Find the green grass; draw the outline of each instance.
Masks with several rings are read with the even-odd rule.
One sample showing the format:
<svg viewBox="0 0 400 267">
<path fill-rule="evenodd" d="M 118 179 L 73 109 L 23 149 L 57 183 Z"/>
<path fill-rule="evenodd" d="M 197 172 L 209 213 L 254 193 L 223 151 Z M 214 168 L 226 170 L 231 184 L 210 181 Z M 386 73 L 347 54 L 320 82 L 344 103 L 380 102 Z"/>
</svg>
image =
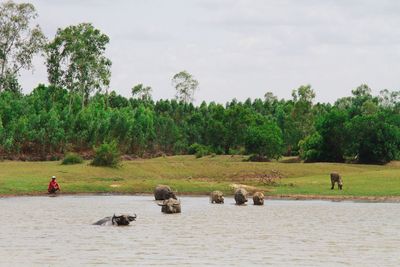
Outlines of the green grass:
<svg viewBox="0 0 400 267">
<path fill-rule="evenodd" d="M 212 157 L 208 156 L 197 159 L 193 156 L 175 156 L 143 160 L 125 161 L 121 168 L 93 167 L 87 161 L 77 165 L 62 165 L 58 162 L 24 162 L 8 161 L 0 162 L 0 195 L 16 195 L 45 193 L 51 176 L 56 175 L 63 193 L 151 193 L 157 184 L 168 184 L 179 193 L 198 194 L 207 194 L 213 190 L 221 190 L 227 194 L 232 193 L 232 184 L 244 184 L 266 192 L 269 195 L 288 195 L 349 196 L 400 196 L 400 164 L 396 162 L 384 166 L 374 165 L 341 164 L 331 163 L 293 163 L 271 162 L 266 163 L 244 162 L 242 156 L 218 156 Z M 330 180 L 329 173 L 333 171 L 337 171 L 342 175 L 344 182 L 344 191 L 330 190 Z M 272 170 L 278 171 L 284 176 L 273 186 L 267 186 L 258 178 Z"/>
</svg>

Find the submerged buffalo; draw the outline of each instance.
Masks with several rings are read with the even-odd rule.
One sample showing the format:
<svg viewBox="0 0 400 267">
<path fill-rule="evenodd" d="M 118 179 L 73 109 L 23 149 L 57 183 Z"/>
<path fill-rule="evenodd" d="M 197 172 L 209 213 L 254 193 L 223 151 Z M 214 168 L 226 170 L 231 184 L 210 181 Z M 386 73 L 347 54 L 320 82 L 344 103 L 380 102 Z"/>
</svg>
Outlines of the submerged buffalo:
<svg viewBox="0 0 400 267">
<path fill-rule="evenodd" d="M 137 216 L 135 213 L 133 216 L 129 215 L 123 215 L 117 216 L 114 214 L 113 216 L 109 216 L 102 219 L 94 223 L 93 225 L 103 225 L 101 226 L 110 225 L 121 226 L 125 226 L 129 225 L 131 221 L 135 221 L 137 217 Z"/>
<path fill-rule="evenodd" d="M 155 188 L 154 193 L 155 200 L 165 200 L 170 198 L 177 199 L 176 195 L 175 194 L 171 189 L 169 186 L 165 185 L 159 185 Z"/>
<path fill-rule="evenodd" d="M 213 191 L 210 196 L 210 199 L 211 203 L 215 203 L 220 204 L 224 203 L 224 199 L 223 194 L 221 191 Z"/>
<path fill-rule="evenodd" d="M 257 192 L 253 194 L 253 201 L 254 205 L 264 205 L 264 194 L 261 192 Z"/>
<path fill-rule="evenodd" d="M 334 188 L 335 183 L 339 184 L 338 185 L 338 187 L 341 191 L 342 190 L 343 184 L 342 178 L 340 174 L 336 172 L 332 172 L 330 175 L 331 183 L 331 190 L 335 189 Z"/>
<path fill-rule="evenodd" d="M 235 191 L 234 198 L 237 205 L 241 205 L 245 204 L 248 200 L 247 199 L 247 192 L 244 188 L 240 188 Z"/>
<path fill-rule="evenodd" d="M 181 206 L 180 201 L 173 198 L 169 198 L 169 199 L 163 201 L 163 203 L 159 203 L 158 205 L 162 207 L 161 210 L 164 213 L 170 214 L 175 213 L 181 213 Z"/>
</svg>

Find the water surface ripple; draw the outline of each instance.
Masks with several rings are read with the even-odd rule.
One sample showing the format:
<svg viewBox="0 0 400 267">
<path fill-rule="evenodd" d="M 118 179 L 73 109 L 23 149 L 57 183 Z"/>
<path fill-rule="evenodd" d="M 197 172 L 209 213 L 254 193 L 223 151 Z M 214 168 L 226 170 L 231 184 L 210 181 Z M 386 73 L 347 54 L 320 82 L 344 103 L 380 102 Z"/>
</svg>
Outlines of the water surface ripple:
<svg viewBox="0 0 400 267">
<path fill-rule="evenodd" d="M 223 205 L 210 205 L 207 197 L 182 197 L 182 214 L 163 215 L 151 196 L 60 196 L 55 198 L 45 197 L 20 197 L 0 199 L 0 266 L 75 266 L 79 265 L 92 266 L 100 265 L 107 266 L 163 266 L 170 264 L 177 266 L 361 266 L 400 266 L 400 203 L 366 203 L 344 202 L 266 200 L 264 206 L 235 206 L 232 199 L 228 197 Z M 137 213 L 138 220 L 127 227 L 106 227 L 90 225 L 95 221 L 115 213 Z"/>
</svg>

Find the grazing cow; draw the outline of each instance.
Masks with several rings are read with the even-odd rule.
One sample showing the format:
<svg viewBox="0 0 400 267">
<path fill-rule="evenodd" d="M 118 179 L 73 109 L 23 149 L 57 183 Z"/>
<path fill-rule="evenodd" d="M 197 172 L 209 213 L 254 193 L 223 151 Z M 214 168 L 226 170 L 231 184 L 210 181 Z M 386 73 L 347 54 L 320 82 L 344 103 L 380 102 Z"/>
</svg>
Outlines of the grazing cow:
<svg viewBox="0 0 400 267">
<path fill-rule="evenodd" d="M 155 200 L 165 200 L 170 198 L 177 199 L 176 195 L 175 194 L 171 189 L 169 186 L 165 185 L 159 185 L 155 188 L 154 192 Z"/>
<path fill-rule="evenodd" d="M 253 201 L 254 205 L 264 205 L 264 194 L 261 192 L 258 192 L 254 193 L 253 197 Z"/>
<path fill-rule="evenodd" d="M 211 203 L 223 204 L 224 203 L 224 199 L 223 194 L 221 191 L 213 191 L 210 196 L 210 199 Z"/>
<path fill-rule="evenodd" d="M 162 207 L 161 210 L 164 213 L 170 214 L 175 213 L 181 213 L 181 206 L 180 201 L 177 200 L 173 198 L 168 198 L 170 199 L 164 200 L 162 204 L 161 203 L 157 204 Z"/>
<path fill-rule="evenodd" d="M 247 191 L 243 188 L 239 188 L 235 191 L 234 198 L 237 205 L 241 205 L 245 204 L 248 200 L 247 199 Z"/>
<path fill-rule="evenodd" d="M 338 187 L 341 191 L 342 190 L 343 184 L 342 178 L 340 174 L 336 172 L 334 172 L 330 174 L 331 184 L 331 190 L 335 189 L 334 188 L 335 183 L 339 184 L 338 185 Z"/>
<path fill-rule="evenodd" d="M 117 216 L 114 214 L 112 217 L 110 216 L 104 218 L 94 223 L 93 225 L 101 225 L 103 226 L 108 225 L 125 226 L 129 225 L 130 222 L 136 220 L 137 216 L 135 213 L 134 216 L 127 215 L 123 215 Z"/>
</svg>

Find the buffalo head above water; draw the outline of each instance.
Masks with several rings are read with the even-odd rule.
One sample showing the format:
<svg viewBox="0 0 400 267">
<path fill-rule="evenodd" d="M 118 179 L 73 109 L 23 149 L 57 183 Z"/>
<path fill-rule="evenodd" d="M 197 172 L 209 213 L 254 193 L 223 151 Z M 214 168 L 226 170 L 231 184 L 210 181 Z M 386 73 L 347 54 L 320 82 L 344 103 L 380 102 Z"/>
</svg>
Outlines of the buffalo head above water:
<svg viewBox="0 0 400 267">
<path fill-rule="evenodd" d="M 93 224 L 96 225 L 107 225 L 124 226 L 128 226 L 131 221 L 135 221 L 137 217 L 137 216 L 135 213 L 133 216 L 129 215 L 123 215 L 117 216 L 114 214 L 113 216 L 109 216 L 102 219 Z"/>
<path fill-rule="evenodd" d="M 115 225 L 122 226 L 129 225 L 130 222 L 135 220 L 137 217 L 135 213 L 134 216 L 127 215 L 123 215 L 117 216 L 114 214 L 111 220 L 112 224 Z"/>
<path fill-rule="evenodd" d="M 158 203 L 158 205 L 162 207 L 161 210 L 164 213 L 170 214 L 175 213 L 180 213 L 181 211 L 181 206 L 180 201 L 173 198 L 168 198 L 170 199 L 165 200 L 161 203 Z"/>
<path fill-rule="evenodd" d="M 213 203 L 221 204 L 224 203 L 224 197 L 222 192 L 220 191 L 213 191 L 210 195 L 210 202 Z"/>
</svg>

